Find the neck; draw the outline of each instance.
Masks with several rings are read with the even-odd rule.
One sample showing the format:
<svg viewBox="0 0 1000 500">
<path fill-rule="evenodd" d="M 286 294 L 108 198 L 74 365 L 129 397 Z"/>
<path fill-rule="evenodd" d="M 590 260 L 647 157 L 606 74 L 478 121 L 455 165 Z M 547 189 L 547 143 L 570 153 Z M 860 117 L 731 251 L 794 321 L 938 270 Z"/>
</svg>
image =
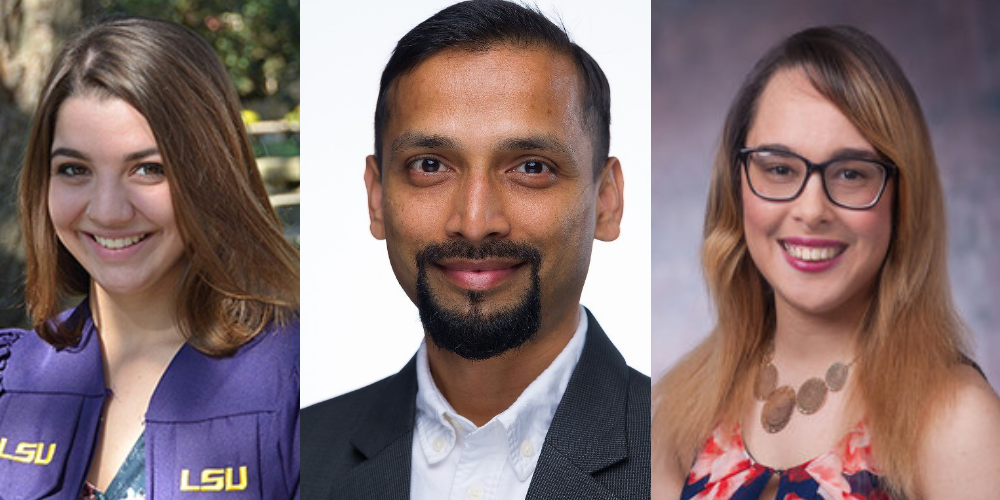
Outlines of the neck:
<svg viewBox="0 0 1000 500">
<path fill-rule="evenodd" d="M 100 336 L 105 362 L 110 371 L 127 360 L 150 356 L 159 358 L 167 354 L 171 356 L 185 341 L 176 320 L 176 291 L 172 288 L 161 293 L 117 294 L 109 292 L 96 283 L 91 284 L 90 307 L 94 323 Z"/>
<path fill-rule="evenodd" d="M 526 388 L 548 367 L 569 342 L 576 330 L 579 322 L 579 305 L 575 305 L 572 309 L 556 317 L 543 319 L 542 326 L 537 335 L 520 347 L 493 358 L 485 360 L 472 361 L 440 348 L 426 335 L 427 354 L 431 372 L 436 385 L 457 413 L 468 419 L 477 426 L 482 426 L 512 405 Z"/>
<path fill-rule="evenodd" d="M 857 337 L 870 297 L 865 296 L 832 312 L 816 314 L 798 310 L 782 300 L 776 301 L 776 325 L 774 341 L 774 359 L 784 372 L 814 376 L 816 371 L 825 371 L 826 367 L 835 362 L 849 363 L 855 359 Z"/>
</svg>

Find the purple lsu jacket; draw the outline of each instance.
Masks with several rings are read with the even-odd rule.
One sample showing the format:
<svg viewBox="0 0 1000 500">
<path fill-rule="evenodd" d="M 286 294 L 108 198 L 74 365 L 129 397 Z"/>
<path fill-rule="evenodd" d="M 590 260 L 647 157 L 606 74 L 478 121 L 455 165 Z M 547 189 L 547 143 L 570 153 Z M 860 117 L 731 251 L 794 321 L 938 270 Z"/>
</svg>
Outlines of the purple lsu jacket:
<svg viewBox="0 0 1000 500">
<path fill-rule="evenodd" d="M 184 499 L 290 499 L 299 497 L 299 326 L 297 320 L 287 326 L 265 330 L 230 357 L 212 358 L 185 344 L 174 357 L 155 390 L 145 416 L 147 500 Z M 29 330 L 0 330 L 0 500 L 29 499 L 78 499 L 93 456 L 102 408 L 108 392 L 104 383 L 100 344 L 86 302 L 59 317 L 64 321 L 83 321 L 83 337 L 76 347 L 56 350 Z"/>
</svg>

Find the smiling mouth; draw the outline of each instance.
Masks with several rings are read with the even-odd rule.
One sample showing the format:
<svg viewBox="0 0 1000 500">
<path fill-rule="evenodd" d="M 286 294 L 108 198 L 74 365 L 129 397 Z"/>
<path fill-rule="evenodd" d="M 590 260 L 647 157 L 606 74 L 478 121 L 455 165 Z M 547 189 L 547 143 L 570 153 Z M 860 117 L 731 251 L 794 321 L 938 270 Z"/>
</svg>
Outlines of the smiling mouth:
<svg viewBox="0 0 1000 500">
<path fill-rule="evenodd" d="M 484 291 L 498 287 L 523 266 L 524 262 L 515 262 L 491 260 L 484 261 L 452 261 L 436 264 L 452 283 L 465 290 Z"/>
<path fill-rule="evenodd" d="M 96 235 L 92 235 L 93 239 L 102 247 L 113 250 L 120 250 L 134 245 L 145 239 L 149 233 L 146 233 L 138 235 L 122 238 L 106 238 Z"/>
<path fill-rule="evenodd" d="M 783 240 L 781 243 L 786 252 L 792 257 L 805 262 L 818 262 L 830 260 L 841 254 L 847 247 L 846 245 L 828 246 L 814 246 L 796 245 Z"/>
<path fill-rule="evenodd" d="M 524 262 L 520 262 L 497 260 L 459 260 L 455 261 L 438 262 L 437 265 L 447 270 L 459 272 L 469 272 L 476 273 L 497 271 L 501 271 L 517 267 Z"/>
</svg>

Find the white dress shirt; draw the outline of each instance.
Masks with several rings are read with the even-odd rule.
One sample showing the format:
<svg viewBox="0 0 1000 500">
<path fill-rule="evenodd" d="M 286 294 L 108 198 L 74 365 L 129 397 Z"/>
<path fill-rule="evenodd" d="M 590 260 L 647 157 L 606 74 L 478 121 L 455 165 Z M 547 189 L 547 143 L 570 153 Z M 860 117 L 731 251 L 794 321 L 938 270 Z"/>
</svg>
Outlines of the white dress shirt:
<svg viewBox="0 0 1000 500">
<path fill-rule="evenodd" d="M 438 389 L 430 372 L 425 343 L 417 352 L 417 372 L 416 423 L 412 445 L 411 478 L 411 500 L 504 500 L 525 498 L 545 438 L 556 410 L 582 352 L 588 324 L 586 311 L 580 306 L 578 327 L 571 340 L 550 365 L 528 386 L 511 406 L 480 428 L 454 410 Z"/>
</svg>

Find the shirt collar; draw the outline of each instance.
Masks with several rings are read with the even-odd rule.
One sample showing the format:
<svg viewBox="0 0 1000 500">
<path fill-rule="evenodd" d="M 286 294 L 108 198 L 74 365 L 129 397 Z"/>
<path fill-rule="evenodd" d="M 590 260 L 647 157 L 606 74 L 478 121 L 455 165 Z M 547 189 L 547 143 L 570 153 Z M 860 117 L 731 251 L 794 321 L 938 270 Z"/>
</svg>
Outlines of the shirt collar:
<svg viewBox="0 0 1000 500">
<path fill-rule="evenodd" d="M 546 434 L 583 349 L 588 323 L 586 310 L 580 305 L 578 326 L 572 338 L 549 366 L 528 386 L 511 406 L 480 428 L 454 410 L 437 387 L 430 372 L 425 342 L 421 344 L 417 354 L 416 365 L 418 391 L 416 401 L 416 436 L 429 464 L 436 464 L 449 455 L 458 441 L 459 436 L 464 437 L 477 432 L 486 432 L 501 425 L 506 437 L 508 459 L 519 480 L 524 481 L 532 475 Z"/>
</svg>

